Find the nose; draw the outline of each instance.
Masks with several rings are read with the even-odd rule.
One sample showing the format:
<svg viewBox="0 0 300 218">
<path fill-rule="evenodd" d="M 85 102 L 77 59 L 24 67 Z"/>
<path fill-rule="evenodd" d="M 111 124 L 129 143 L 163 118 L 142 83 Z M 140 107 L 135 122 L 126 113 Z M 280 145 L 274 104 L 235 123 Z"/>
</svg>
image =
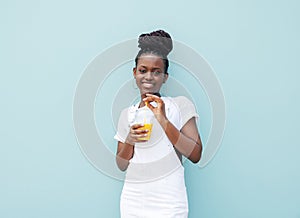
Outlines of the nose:
<svg viewBox="0 0 300 218">
<path fill-rule="evenodd" d="M 152 80 L 153 79 L 153 75 L 151 71 L 148 71 L 145 75 L 145 79 L 148 80 Z"/>
</svg>

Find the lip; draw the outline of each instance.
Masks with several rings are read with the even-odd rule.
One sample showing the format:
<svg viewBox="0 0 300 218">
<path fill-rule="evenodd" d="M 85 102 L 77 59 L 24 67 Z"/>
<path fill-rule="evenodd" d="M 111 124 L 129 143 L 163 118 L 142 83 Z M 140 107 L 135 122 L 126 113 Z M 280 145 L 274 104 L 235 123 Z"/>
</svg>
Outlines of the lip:
<svg viewBox="0 0 300 218">
<path fill-rule="evenodd" d="M 143 82 L 143 84 L 142 82 L 143 86 L 148 87 L 153 87 L 155 85 L 153 83 Z"/>
</svg>

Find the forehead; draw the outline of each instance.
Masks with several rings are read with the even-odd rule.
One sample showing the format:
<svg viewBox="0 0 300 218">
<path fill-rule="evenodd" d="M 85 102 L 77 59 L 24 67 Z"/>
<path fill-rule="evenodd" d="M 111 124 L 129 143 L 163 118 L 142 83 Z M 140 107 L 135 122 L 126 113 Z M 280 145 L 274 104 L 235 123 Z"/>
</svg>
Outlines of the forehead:
<svg viewBox="0 0 300 218">
<path fill-rule="evenodd" d="M 156 55 L 150 54 L 147 54 L 140 56 L 138 60 L 138 66 L 153 67 L 159 68 L 163 68 L 164 66 L 164 64 L 162 58 Z"/>
</svg>

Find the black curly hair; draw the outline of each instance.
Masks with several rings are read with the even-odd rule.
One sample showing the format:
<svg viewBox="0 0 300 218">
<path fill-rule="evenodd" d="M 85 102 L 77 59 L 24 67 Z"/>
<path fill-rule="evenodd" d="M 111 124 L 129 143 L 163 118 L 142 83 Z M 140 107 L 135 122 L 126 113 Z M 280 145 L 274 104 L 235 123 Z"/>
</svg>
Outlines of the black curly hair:
<svg viewBox="0 0 300 218">
<path fill-rule="evenodd" d="M 150 33 L 142 34 L 139 37 L 138 41 L 140 50 L 137 55 L 135 59 L 135 63 L 137 67 L 140 56 L 144 54 L 153 54 L 158 56 L 162 58 L 164 65 L 164 73 L 168 74 L 167 73 L 169 65 L 169 61 L 167 57 L 173 48 L 173 45 L 171 37 L 168 33 L 163 30 L 158 30 Z"/>
</svg>

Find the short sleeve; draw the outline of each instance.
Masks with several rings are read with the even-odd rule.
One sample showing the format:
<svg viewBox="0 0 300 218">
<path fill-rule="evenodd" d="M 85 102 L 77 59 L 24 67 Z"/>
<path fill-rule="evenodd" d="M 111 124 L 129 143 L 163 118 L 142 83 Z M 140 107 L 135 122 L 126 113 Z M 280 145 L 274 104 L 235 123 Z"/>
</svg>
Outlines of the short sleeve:
<svg viewBox="0 0 300 218">
<path fill-rule="evenodd" d="M 125 143 L 126 138 L 129 132 L 128 112 L 128 109 L 124 109 L 121 113 L 119 119 L 117 129 L 117 133 L 115 134 L 114 139 L 123 143 Z"/>
<path fill-rule="evenodd" d="M 195 117 L 196 119 L 196 121 L 199 117 L 198 113 L 197 115 L 196 109 L 192 101 L 187 98 L 188 97 L 183 96 L 179 96 L 175 98 L 174 99 L 180 111 L 181 121 L 181 129 L 191 118 Z"/>
</svg>

